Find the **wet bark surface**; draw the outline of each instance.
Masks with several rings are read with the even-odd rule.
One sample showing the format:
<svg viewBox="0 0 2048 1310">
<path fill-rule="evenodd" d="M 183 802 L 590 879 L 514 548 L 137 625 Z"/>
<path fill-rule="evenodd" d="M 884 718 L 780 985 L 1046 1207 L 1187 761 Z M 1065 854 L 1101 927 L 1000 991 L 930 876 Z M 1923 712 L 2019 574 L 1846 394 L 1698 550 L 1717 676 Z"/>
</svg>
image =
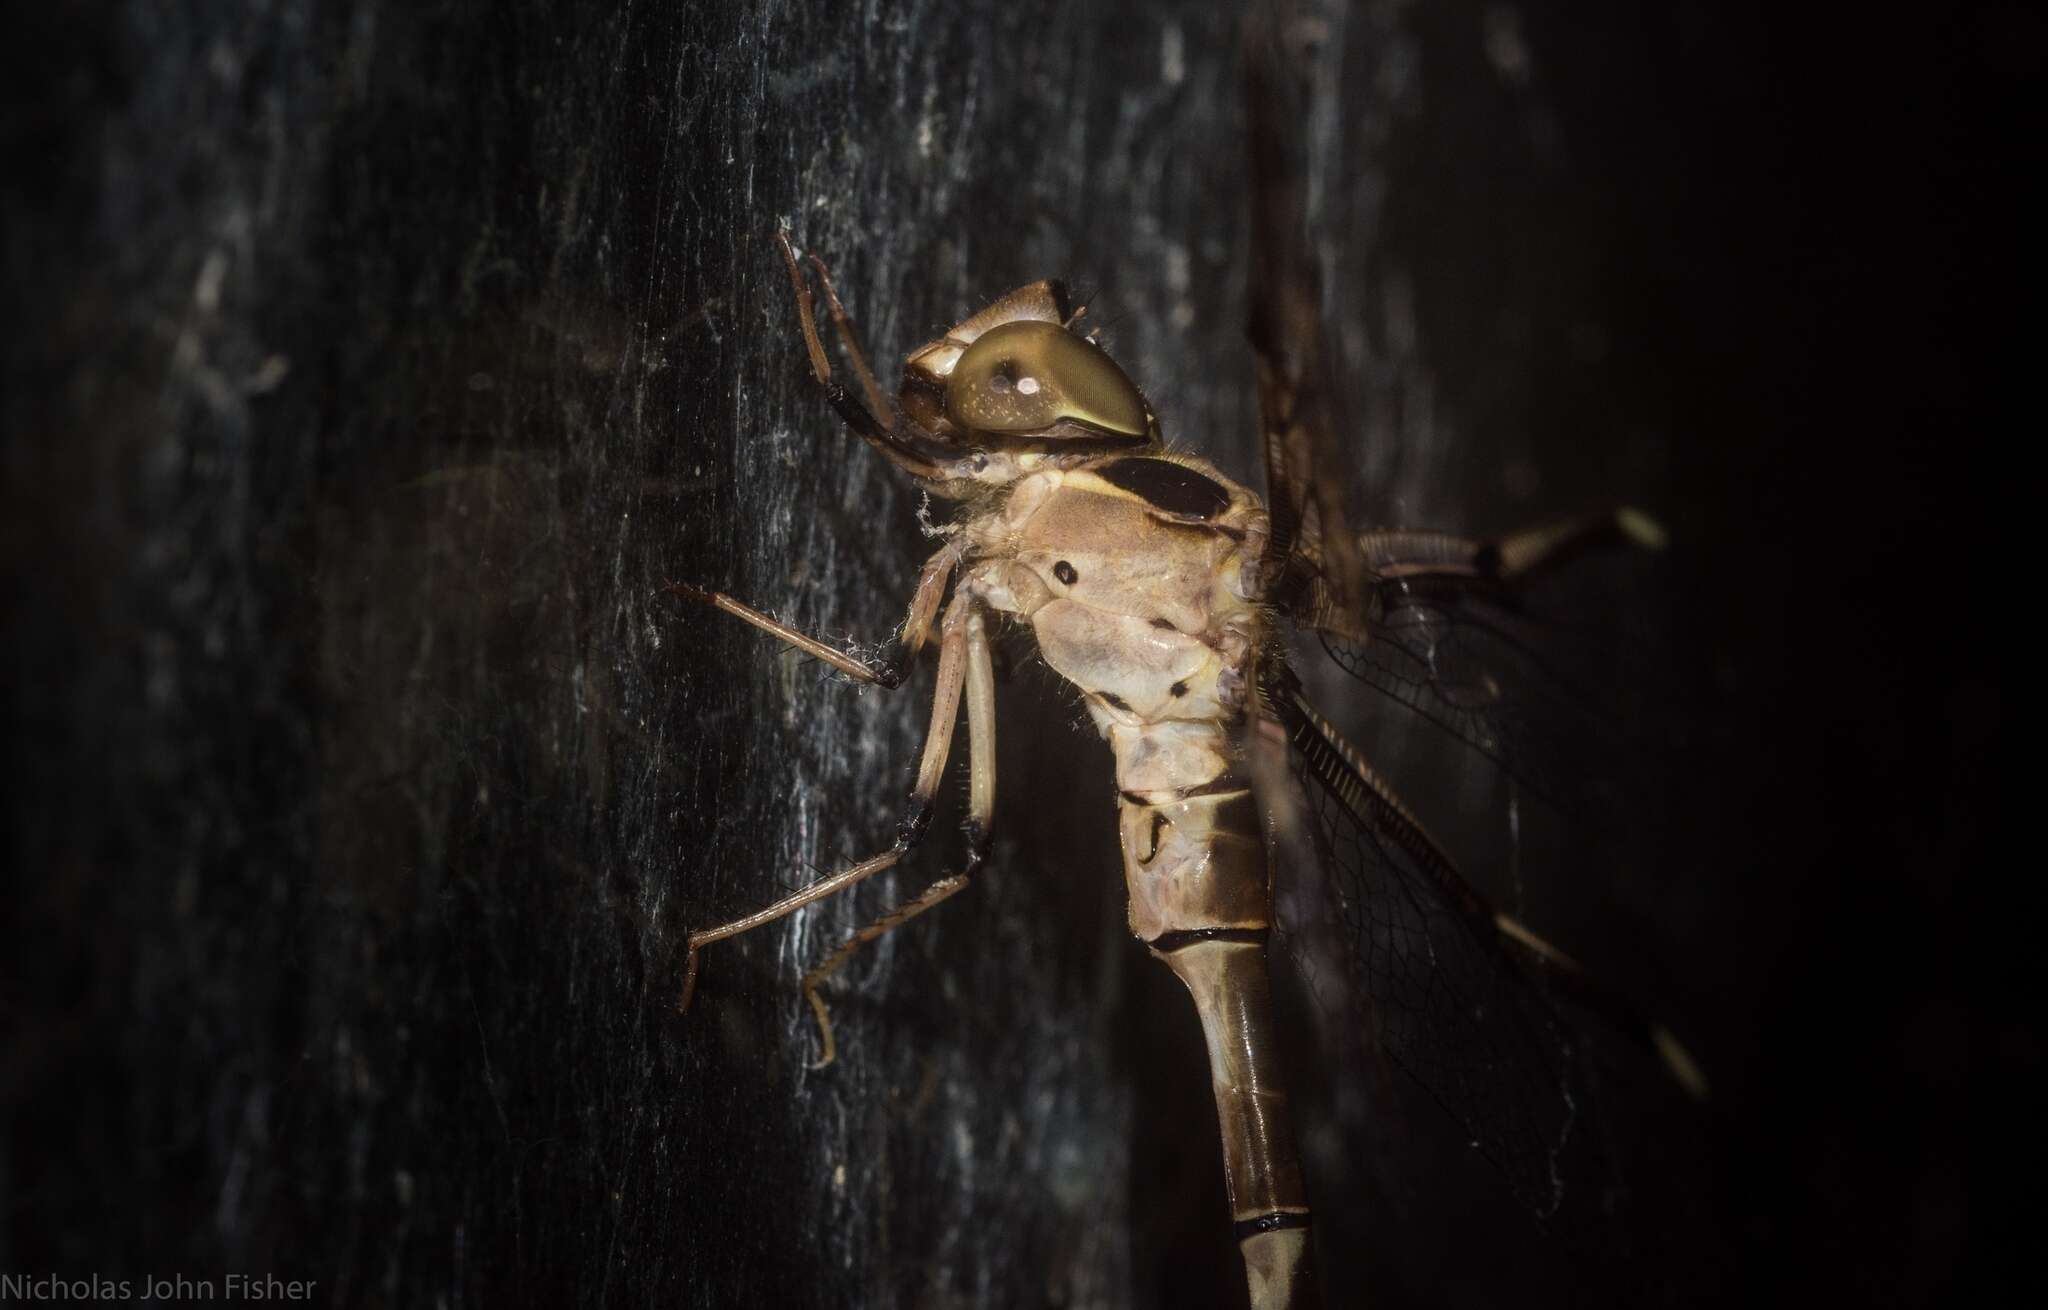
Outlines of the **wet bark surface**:
<svg viewBox="0 0 2048 1310">
<path fill-rule="evenodd" d="M 1048 273 L 1072 279 L 1174 439 L 1256 484 L 1236 15 L 1192 6 L 587 6 L 580 12 L 286 0 L 248 10 L 111 4 L 31 16 L 8 124 L 6 426 L 11 884 L 0 1268 L 112 1279 L 273 1271 L 333 1304 L 1232 1305 L 1242 1297 L 1193 1010 L 1124 929 L 1109 758 L 1027 645 L 1009 648 L 994 859 L 976 888 L 862 954 L 831 989 L 841 1058 L 825 1071 L 795 981 L 832 943 L 958 864 L 957 796 L 914 861 L 856 893 L 707 952 L 694 1006 L 678 1014 L 684 937 L 891 840 L 925 724 L 930 665 L 897 693 L 858 689 L 659 589 L 671 577 L 724 588 L 811 630 L 873 643 L 896 623 L 925 549 L 917 494 L 837 424 L 805 374 L 773 229 L 826 257 L 880 370 L 992 296 Z M 1333 14 L 1330 97 L 1306 121 L 1363 518 L 1481 533 L 1625 502 L 1650 507 L 1674 535 L 1668 614 L 1688 695 L 1654 878 L 1552 890 L 1573 948 L 1678 1014 L 1716 1081 L 1671 1299 L 1767 1291 L 1917 1302 L 1943 1289 L 1969 1233 L 1959 1146 L 1965 1030 L 2024 1062 L 2032 1029 L 1969 998 L 1961 968 L 2000 701 L 1986 612 L 1966 603 L 1906 640 L 1898 604 L 1936 591 L 1936 562 L 1998 555 L 1972 463 L 1989 369 L 1973 334 L 1997 319 L 1997 147 L 1965 129 L 2017 85 L 2039 26 L 1994 11 L 1915 51 L 1918 90 L 1878 75 L 1903 34 L 1856 39 L 1702 11 L 1648 19 L 1621 5 L 1557 21 L 1499 5 Z M 1337 1302 L 1368 1285 L 1391 1303 L 1572 1301 L 1573 1282 L 1517 1286 L 1527 1218 L 1459 1177 L 1355 1184 L 1400 1218 L 1398 1241 L 1327 1251 Z"/>
</svg>

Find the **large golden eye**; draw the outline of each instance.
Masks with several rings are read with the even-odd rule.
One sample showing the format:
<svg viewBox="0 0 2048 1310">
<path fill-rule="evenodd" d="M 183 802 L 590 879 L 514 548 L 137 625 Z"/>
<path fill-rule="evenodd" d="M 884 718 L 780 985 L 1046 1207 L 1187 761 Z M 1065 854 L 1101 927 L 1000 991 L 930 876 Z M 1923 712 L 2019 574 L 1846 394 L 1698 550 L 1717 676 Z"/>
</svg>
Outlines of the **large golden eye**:
<svg viewBox="0 0 2048 1310">
<path fill-rule="evenodd" d="M 1046 430 L 1063 421 L 1075 423 L 1115 436 L 1144 441 L 1150 433 L 1150 417 L 1140 393 L 1104 351 L 1057 324 L 1040 321 L 1014 321 L 983 332 L 960 356 L 946 384 L 946 411 L 957 424 L 975 431 L 1024 434 Z"/>
</svg>

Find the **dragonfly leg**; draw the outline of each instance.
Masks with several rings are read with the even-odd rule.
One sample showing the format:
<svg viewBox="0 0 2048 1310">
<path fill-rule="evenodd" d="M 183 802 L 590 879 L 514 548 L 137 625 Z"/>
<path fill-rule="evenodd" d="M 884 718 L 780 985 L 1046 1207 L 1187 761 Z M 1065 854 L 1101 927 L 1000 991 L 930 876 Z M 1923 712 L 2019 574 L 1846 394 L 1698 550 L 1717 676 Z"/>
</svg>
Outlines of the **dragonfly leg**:
<svg viewBox="0 0 2048 1310">
<path fill-rule="evenodd" d="M 813 1069 L 826 1067 L 836 1059 L 836 1046 L 828 1010 L 818 988 L 862 947 L 962 891 L 985 859 L 991 836 L 994 794 L 994 685 L 990 648 L 982 614 L 971 609 L 966 620 L 966 694 L 970 761 L 969 851 L 962 872 L 938 880 L 919 894 L 858 931 L 804 975 L 803 988 L 818 1024 L 823 1050 Z"/>
<path fill-rule="evenodd" d="M 970 680 L 977 684 L 969 696 L 971 722 L 976 701 L 991 701 L 993 692 L 979 686 L 988 679 L 985 637 L 978 657 L 971 651 L 970 631 L 979 632 L 981 619 L 967 596 L 956 596 L 943 623 L 939 668 L 930 723 L 913 791 L 911 811 L 900 827 L 896 841 L 888 849 L 805 886 L 762 909 L 716 927 L 690 934 L 683 991 L 678 1008 L 686 1010 L 693 994 L 700 950 L 705 946 L 774 922 L 809 904 L 830 896 L 895 865 L 922 839 L 948 758 L 963 690 Z M 985 787 L 993 798 L 993 754 L 986 770 L 979 768 L 985 749 L 979 738 L 971 743 L 978 816 L 987 813 L 977 802 Z"/>
<path fill-rule="evenodd" d="M 894 408 L 876 378 L 859 343 L 855 329 L 837 294 L 826 265 L 818 255 L 811 253 L 808 258 L 812 268 L 817 274 L 836 333 L 852 364 L 872 411 L 893 427 L 895 419 Z"/>
<path fill-rule="evenodd" d="M 938 684 L 932 693 L 932 720 L 924 738 L 924 755 L 918 759 L 918 780 L 911 788 L 911 807 L 889 849 L 795 890 L 772 905 L 724 924 L 691 934 L 678 1009 L 688 1009 L 696 987 L 696 955 L 703 948 L 784 917 L 896 865 L 924 835 L 952 747 L 952 728 L 961 708 L 961 694 L 968 693 L 971 772 L 971 821 L 985 829 L 995 796 L 995 750 L 993 746 L 993 676 L 989 671 L 989 651 L 981 614 L 967 596 L 955 596 L 948 607 L 938 650 Z M 984 719 L 989 731 L 974 731 Z"/>
<path fill-rule="evenodd" d="M 1662 548 L 1666 537 L 1660 525 L 1642 511 L 1624 507 L 1610 511 L 1540 526 L 1484 541 L 1427 531 L 1386 531 L 1361 533 L 1358 543 L 1368 565 L 1379 578 L 1488 579 L 1511 583 L 1553 566 L 1586 550 L 1625 544 L 1652 550 Z"/>
<path fill-rule="evenodd" d="M 933 478 L 940 468 L 907 441 L 894 421 L 881 419 L 835 379 L 816 326 L 812 296 L 785 230 L 777 229 L 776 238 L 799 310 L 800 326 L 813 376 L 833 407 L 849 427 L 891 461 L 918 478 Z M 880 393 L 862 357 L 859 370 L 872 396 Z M 852 344 L 850 324 L 842 328 L 842 338 L 858 357 L 858 347 Z M 832 297 L 833 308 L 838 309 L 836 296 Z"/>
<path fill-rule="evenodd" d="M 963 872 L 937 880 L 914 898 L 899 905 L 881 917 L 863 927 L 835 949 L 803 976 L 802 987 L 818 1027 L 822 1048 L 820 1056 L 810 1067 L 815 1070 L 827 1067 L 836 1060 L 836 1043 L 828 1009 L 818 988 L 850 959 L 859 949 L 965 889 L 982 857 L 971 853 Z"/>
<path fill-rule="evenodd" d="M 725 593 L 709 591 L 685 583 L 669 582 L 664 588 L 673 594 L 722 610 L 774 636 L 793 647 L 861 681 L 891 689 L 899 686 L 909 667 L 926 642 L 947 584 L 966 549 L 965 540 L 957 539 L 936 552 L 923 567 L 905 621 L 897 635 L 895 656 L 878 662 L 867 661 L 789 626 Z"/>
</svg>

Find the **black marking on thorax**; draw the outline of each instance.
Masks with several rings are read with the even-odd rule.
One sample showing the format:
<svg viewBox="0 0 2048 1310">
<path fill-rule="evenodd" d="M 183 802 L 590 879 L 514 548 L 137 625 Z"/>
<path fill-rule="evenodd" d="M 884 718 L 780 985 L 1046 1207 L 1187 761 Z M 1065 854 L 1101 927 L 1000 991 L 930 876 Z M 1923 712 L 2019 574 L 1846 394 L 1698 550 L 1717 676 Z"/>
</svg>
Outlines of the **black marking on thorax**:
<svg viewBox="0 0 2048 1310">
<path fill-rule="evenodd" d="M 1195 469 L 1167 460 L 1142 455 L 1107 462 L 1088 470 L 1104 481 L 1142 499 L 1156 509 L 1179 518 L 1209 521 L 1221 516 L 1230 507 L 1231 495 L 1224 487 Z"/>
<path fill-rule="evenodd" d="M 1263 946 L 1269 938 L 1269 930 L 1215 927 L 1168 932 L 1146 943 L 1154 952 L 1171 953 L 1207 942 L 1223 942 Z"/>
</svg>

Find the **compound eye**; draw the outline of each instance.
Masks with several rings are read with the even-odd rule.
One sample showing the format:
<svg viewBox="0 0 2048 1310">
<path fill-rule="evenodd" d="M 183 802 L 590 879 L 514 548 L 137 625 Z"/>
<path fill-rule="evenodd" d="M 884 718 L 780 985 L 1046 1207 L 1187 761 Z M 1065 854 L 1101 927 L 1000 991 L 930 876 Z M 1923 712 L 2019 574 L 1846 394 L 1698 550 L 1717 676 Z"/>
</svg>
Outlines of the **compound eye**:
<svg viewBox="0 0 2048 1310">
<path fill-rule="evenodd" d="M 1043 431 L 1063 422 L 1076 423 L 1110 435 L 1143 441 L 1150 435 L 1150 417 L 1139 391 L 1101 348 L 1054 323 L 1016 320 L 984 332 L 959 356 L 946 385 L 946 411 L 956 424 L 974 431 L 1025 434 Z"/>
</svg>

